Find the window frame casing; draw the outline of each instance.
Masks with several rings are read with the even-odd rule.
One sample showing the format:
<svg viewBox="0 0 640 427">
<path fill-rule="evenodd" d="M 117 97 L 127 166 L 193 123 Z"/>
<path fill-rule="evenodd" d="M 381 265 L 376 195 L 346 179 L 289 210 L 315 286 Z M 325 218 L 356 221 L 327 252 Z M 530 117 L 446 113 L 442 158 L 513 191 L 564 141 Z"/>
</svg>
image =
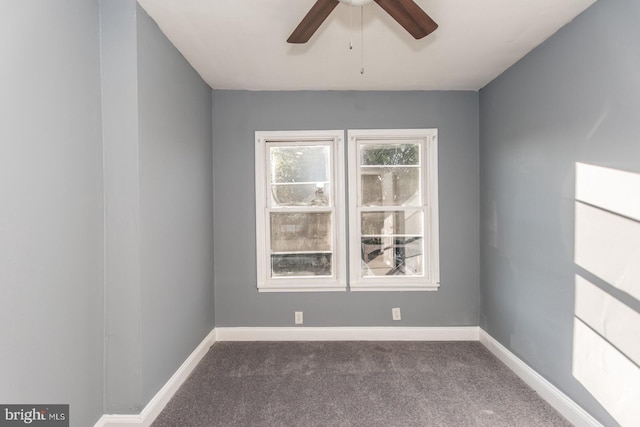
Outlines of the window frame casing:
<svg viewBox="0 0 640 427">
<path fill-rule="evenodd" d="M 378 130 L 368 129 L 366 130 L 347 130 L 347 136 L 349 147 L 347 168 L 349 180 L 349 290 L 354 291 L 436 291 L 440 284 L 439 252 L 438 183 L 438 166 L 437 129 L 390 129 Z M 422 210 L 423 214 L 422 233 L 422 253 L 428 253 L 423 259 L 423 276 L 363 276 L 361 261 L 361 212 L 386 210 L 387 208 L 400 211 Z M 420 175 L 421 203 L 416 206 L 383 206 L 367 207 L 361 206 L 362 195 L 361 182 L 361 153 L 360 146 L 364 143 L 384 144 L 386 142 L 394 143 L 403 142 L 420 144 Z"/>
<path fill-rule="evenodd" d="M 259 292 L 307 292 L 346 291 L 346 261 L 347 257 L 346 242 L 345 187 L 344 130 L 328 130 L 324 131 L 255 131 L 255 190 L 256 212 L 256 251 L 257 285 Z M 318 212 L 331 212 L 332 276 L 307 276 L 271 277 L 271 225 L 270 216 L 271 212 L 289 212 L 293 211 Z M 274 146 L 298 146 L 326 145 L 330 147 L 330 156 L 331 206 L 313 207 L 275 207 L 271 206 L 270 189 L 271 175 L 270 170 L 269 147 Z"/>
</svg>

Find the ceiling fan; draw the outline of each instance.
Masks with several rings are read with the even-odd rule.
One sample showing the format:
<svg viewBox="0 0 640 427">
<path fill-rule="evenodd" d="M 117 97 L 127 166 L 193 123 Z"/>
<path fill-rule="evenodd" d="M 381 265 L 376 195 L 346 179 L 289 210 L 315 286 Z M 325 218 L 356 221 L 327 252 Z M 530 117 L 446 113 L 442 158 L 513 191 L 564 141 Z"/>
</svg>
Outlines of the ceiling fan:
<svg viewBox="0 0 640 427">
<path fill-rule="evenodd" d="M 361 6 L 372 1 L 374 1 L 381 7 L 416 39 L 420 39 L 434 31 L 438 26 L 413 0 L 317 0 L 316 2 L 287 40 L 287 42 L 297 44 L 306 43 L 325 20 L 337 5 L 341 2 L 348 5 L 357 6 Z"/>
</svg>

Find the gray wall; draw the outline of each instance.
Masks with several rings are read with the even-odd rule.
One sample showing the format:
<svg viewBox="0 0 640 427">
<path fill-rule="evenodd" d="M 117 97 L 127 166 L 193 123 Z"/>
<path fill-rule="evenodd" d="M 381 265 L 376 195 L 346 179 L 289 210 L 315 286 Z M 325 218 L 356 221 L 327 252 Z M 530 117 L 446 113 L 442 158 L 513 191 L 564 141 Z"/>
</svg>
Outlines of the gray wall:
<svg viewBox="0 0 640 427">
<path fill-rule="evenodd" d="M 44 1 L 3 0 L 0 9 L 0 121 L 0 403 L 70 403 L 73 426 L 92 426 L 102 413 L 103 316 L 103 225 L 99 39 L 97 1 L 76 0 Z"/>
<path fill-rule="evenodd" d="M 478 324 L 479 236 L 478 94 L 473 92 L 254 92 L 213 90 L 214 165 L 215 303 L 216 326 L 293 326 L 293 311 L 304 311 L 305 326 L 454 326 Z M 303 130 L 381 128 L 432 128 L 439 128 L 440 239 L 441 243 L 441 289 L 435 292 L 259 293 L 256 288 L 256 260 L 254 180 L 254 132 L 273 130 Z M 391 307 L 401 307 L 403 321 L 391 323 Z"/>
<path fill-rule="evenodd" d="M 212 141 L 210 89 L 169 42 L 149 16 L 132 0 L 101 0 L 104 152 L 105 156 L 105 273 L 106 305 L 105 413 L 138 413 L 166 382 L 214 326 L 213 287 L 213 258 Z"/>
<path fill-rule="evenodd" d="M 143 402 L 147 402 L 171 376 L 214 326 L 213 287 L 213 254 L 212 133 L 210 88 L 191 67 L 145 12 L 138 7 L 138 83 L 140 180 L 142 337 L 142 390 Z"/>
<path fill-rule="evenodd" d="M 138 413 L 213 327 L 213 239 L 211 91 L 133 0 L 63 0 L 55 2 L 29 1 L 2 1 L 0 17 L 0 53 L 6 66 L 0 68 L 0 200 L 0 286 L 3 292 L 0 302 L 0 403 L 70 403 L 72 427 L 93 425 L 103 413 Z"/>
<path fill-rule="evenodd" d="M 140 246 L 140 237 L 138 121 L 136 22 L 136 2 L 131 0 L 100 0 L 102 97 L 104 190 L 105 210 L 104 232 L 105 240 L 105 369 L 105 410 L 109 413 L 127 413 L 138 412 L 142 406 L 140 378 L 141 365 L 140 344 L 141 337 Z"/>
<path fill-rule="evenodd" d="M 480 91 L 481 155 L 481 327 L 608 426 L 617 424 L 572 374 L 575 274 L 584 277 L 637 311 L 640 303 L 574 264 L 574 244 L 575 170 L 577 162 L 640 173 L 640 122 L 637 117 L 640 110 L 640 58 L 637 44 L 640 39 L 640 3 L 633 0 L 601 0 L 489 85 Z"/>
</svg>

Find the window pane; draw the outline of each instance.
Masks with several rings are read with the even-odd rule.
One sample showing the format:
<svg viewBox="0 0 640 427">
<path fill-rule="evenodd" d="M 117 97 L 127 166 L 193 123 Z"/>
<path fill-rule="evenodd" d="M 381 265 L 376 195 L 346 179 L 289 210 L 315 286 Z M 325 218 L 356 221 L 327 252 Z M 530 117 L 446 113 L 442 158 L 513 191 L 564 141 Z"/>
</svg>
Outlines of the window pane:
<svg viewBox="0 0 640 427">
<path fill-rule="evenodd" d="M 392 144 L 386 143 L 384 144 L 363 144 L 361 147 L 361 165 L 420 165 L 420 148 L 419 144 Z"/>
<path fill-rule="evenodd" d="M 330 146 L 286 146 L 284 147 L 270 147 L 271 179 L 271 190 L 272 206 L 276 207 L 285 206 L 331 206 L 330 181 Z"/>
<path fill-rule="evenodd" d="M 421 205 L 420 188 L 420 168 L 416 167 L 363 167 L 361 170 L 361 180 L 362 202 L 362 206 L 416 206 Z"/>
<path fill-rule="evenodd" d="M 361 213 L 361 231 L 362 235 L 422 235 L 423 220 L 421 211 L 413 210 L 405 211 L 366 212 Z"/>
<path fill-rule="evenodd" d="M 273 184 L 271 189 L 272 197 L 272 207 L 295 206 L 330 206 L 330 187 L 328 183 L 313 183 L 309 184 Z"/>
<path fill-rule="evenodd" d="M 361 238 L 362 276 L 389 276 L 393 275 L 408 276 L 417 276 L 423 274 L 423 266 L 422 237 L 407 237 L 387 236 L 389 237 L 369 238 Z"/>
<path fill-rule="evenodd" d="M 298 146 L 270 147 L 270 158 L 272 179 L 272 183 L 325 183 L 329 181 L 330 171 L 330 146 Z"/>
<path fill-rule="evenodd" d="M 326 253 L 320 253 L 318 254 L 283 254 L 271 255 L 272 277 L 305 276 L 332 276 L 332 254 Z"/>
<path fill-rule="evenodd" d="M 329 251 L 332 249 L 331 236 L 331 213 L 326 212 L 320 213 L 310 213 L 306 212 L 290 213 L 272 213 L 270 218 L 271 224 L 271 252 Z"/>
</svg>

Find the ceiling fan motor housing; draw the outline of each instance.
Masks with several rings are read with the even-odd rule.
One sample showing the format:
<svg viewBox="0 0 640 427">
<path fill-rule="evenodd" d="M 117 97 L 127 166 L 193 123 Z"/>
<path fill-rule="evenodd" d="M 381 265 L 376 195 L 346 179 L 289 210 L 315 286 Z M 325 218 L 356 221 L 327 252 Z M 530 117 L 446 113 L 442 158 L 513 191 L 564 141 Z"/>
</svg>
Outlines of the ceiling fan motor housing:
<svg viewBox="0 0 640 427">
<path fill-rule="evenodd" d="M 338 0 L 342 3 L 353 6 L 360 6 L 373 2 L 373 0 Z"/>
</svg>

